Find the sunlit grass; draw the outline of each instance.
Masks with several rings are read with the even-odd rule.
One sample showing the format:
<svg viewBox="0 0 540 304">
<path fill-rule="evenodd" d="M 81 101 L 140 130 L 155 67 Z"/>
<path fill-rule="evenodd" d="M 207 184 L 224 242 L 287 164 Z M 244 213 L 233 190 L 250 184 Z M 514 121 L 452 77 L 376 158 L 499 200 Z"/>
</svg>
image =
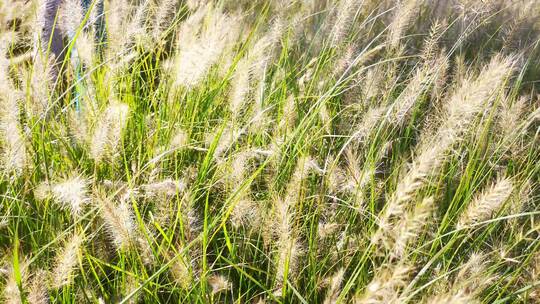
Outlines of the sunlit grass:
<svg viewBox="0 0 540 304">
<path fill-rule="evenodd" d="M 540 6 L 534 1 L 273 1 L 97 1 L 84 10 L 77 0 L 65 0 L 60 6 L 52 39 L 45 40 L 43 1 L 0 1 L 0 200 L 0 238 L 3 302 L 12 303 L 534 303 L 539 297 L 540 254 L 538 197 L 540 172 L 538 83 L 540 67 L 538 42 Z M 60 38 L 62 52 L 55 53 L 55 37 Z"/>
</svg>

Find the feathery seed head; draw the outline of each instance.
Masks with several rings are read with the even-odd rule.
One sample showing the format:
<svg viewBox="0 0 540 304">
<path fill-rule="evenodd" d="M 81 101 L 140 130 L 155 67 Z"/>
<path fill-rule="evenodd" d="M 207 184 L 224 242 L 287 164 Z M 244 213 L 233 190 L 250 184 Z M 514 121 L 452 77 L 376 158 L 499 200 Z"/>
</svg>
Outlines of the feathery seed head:
<svg viewBox="0 0 540 304">
<path fill-rule="evenodd" d="M 247 96 L 250 90 L 250 74 L 251 64 L 248 58 L 244 58 L 239 61 L 236 67 L 233 77 L 231 85 L 232 85 L 230 97 L 230 110 L 233 116 L 234 120 L 239 116 L 241 111 L 246 103 Z"/>
<path fill-rule="evenodd" d="M 210 69 L 219 59 L 219 58 L 235 39 L 239 31 L 240 25 L 238 18 L 225 15 L 216 9 L 203 7 L 196 12 L 193 19 L 188 19 L 186 24 L 182 26 L 179 33 L 178 48 L 178 52 L 175 59 L 174 86 L 183 86 L 189 88 L 195 87 L 206 75 Z M 199 21 L 206 15 L 208 24 L 202 26 Z M 192 23 L 197 24 L 195 28 L 190 28 Z"/>
<path fill-rule="evenodd" d="M 232 287 L 232 283 L 224 276 L 219 274 L 214 274 L 208 278 L 208 284 L 209 282 L 211 289 L 212 287 L 212 294 L 216 294 L 221 292 L 225 292 L 231 288 Z"/>
<path fill-rule="evenodd" d="M 4 284 L 3 297 L 5 303 L 10 304 L 17 304 L 21 303 L 22 296 L 19 287 L 18 282 L 20 282 L 24 290 L 28 282 L 29 274 L 29 261 L 25 259 L 19 261 L 18 274 L 14 266 L 10 265 L 6 271 L 7 276 L 5 286 Z"/>
<path fill-rule="evenodd" d="M 154 183 L 148 184 L 143 185 L 142 187 L 148 196 L 151 197 L 158 195 L 163 195 L 167 197 L 172 197 L 180 193 L 185 190 L 186 186 L 184 182 L 179 180 L 173 180 L 169 178 L 162 181 Z"/>
<path fill-rule="evenodd" d="M 510 178 L 502 177 L 482 192 L 483 193 L 478 194 L 468 206 L 461 216 L 458 221 L 457 228 L 463 228 L 472 224 L 484 221 L 488 219 L 499 210 L 502 205 L 510 196 L 513 190 L 513 184 Z"/>
<path fill-rule="evenodd" d="M 361 304 L 376 303 L 392 303 L 398 299 L 400 289 L 404 287 L 412 270 L 410 266 L 403 264 L 396 265 L 390 265 L 386 267 L 382 267 L 376 271 L 374 277 L 365 290 L 363 295 L 358 296 L 355 300 L 355 303 Z"/>
<path fill-rule="evenodd" d="M 354 0 L 342 0 L 336 7 L 336 13 L 335 20 L 332 27 L 330 35 L 330 44 L 333 48 L 339 46 L 342 42 L 348 31 L 351 22 L 355 14 L 359 8 L 357 7 L 363 2 Z"/>
<path fill-rule="evenodd" d="M 184 254 L 178 253 L 182 256 L 177 257 L 170 267 L 170 272 L 176 283 L 181 288 L 185 290 L 189 289 L 193 281 L 193 275 L 191 270 L 191 266 L 187 257 L 184 257 Z"/>
<path fill-rule="evenodd" d="M 231 214 L 231 222 L 234 227 L 250 226 L 254 227 L 258 227 L 259 221 L 258 221 L 260 214 L 259 206 L 253 200 L 248 197 L 240 199 L 235 205 L 233 210 Z"/>
<path fill-rule="evenodd" d="M 53 273 L 51 274 L 52 286 L 55 288 L 61 288 L 64 286 L 69 285 L 72 281 L 74 276 L 73 272 L 77 265 L 78 260 L 78 256 L 80 248 L 84 240 L 83 236 L 76 234 L 74 234 L 66 243 L 62 249 L 57 255 L 56 260 L 56 264 Z"/>
<path fill-rule="evenodd" d="M 79 215 L 84 205 L 90 200 L 87 196 L 87 189 L 88 181 L 79 176 L 75 176 L 58 183 L 50 185 L 43 183 L 39 185 L 34 193 L 37 199 L 42 199 L 47 196 L 51 196 L 62 208 L 70 210 L 75 215 Z"/>
<path fill-rule="evenodd" d="M 4 86 L 5 91 L 0 92 L 0 137 L 3 142 L 3 152 L 2 150 L 3 165 L 6 171 L 15 173 L 16 175 L 20 175 L 26 166 L 27 160 L 27 155 L 25 135 L 23 133 L 23 127 L 20 122 L 19 100 L 22 93 L 15 89 L 9 81 L 0 79 L 0 89 Z M 8 81 L 5 83 L 1 82 Z"/>
<path fill-rule="evenodd" d="M 105 223 L 105 226 L 117 250 L 123 250 L 128 248 L 132 245 L 135 234 L 136 226 L 131 208 L 126 200 L 122 200 L 116 205 L 108 198 L 102 196 L 99 200 L 101 211 L 100 213 Z"/>
<path fill-rule="evenodd" d="M 329 285 L 324 302 L 322 303 L 327 304 L 333 304 L 337 303 L 337 301 L 344 276 L 345 272 L 345 268 L 340 268 L 333 276 L 329 278 Z"/>
<path fill-rule="evenodd" d="M 278 245 L 277 262 L 276 277 L 277 287 L 284 283 L 285 279 L 288 279 L 295 276 L 299 266 L 299 258 L 303 253 L 303 248 L 300 243 L 297 239 L 286 237 L 288 236 L 284 236 L 279 239 Z"/>
<path fill-rule="evenodd" d="M 90 154 L 94 160 L 98 161 L 102 160 L 104 156 L 108 151 L 113 156 L 121 140 L 122 132 L 126 128 L 129 111 L 129 107 L 125 104 L 121 103 L 111 103 L 102 114 L 94 131 L 92 139 L 91 138 Z"/>
<path fill-rule="evenodd" d="M 82 7 L 80 1 L 70 0 L 66 0 L 61 3 L 59 11 L 58 21 L 59 23 L 59 29 L 65 33 L 69 39 L 75 38 L 74 37 L 83 20 L 84 16 Z"/>
<path fill-rule="evenodd" d="M 392 255 L 398 258 L 403 257 L 407 249 L 407 245 L 422 232 L 422 228 L 426 226 L 434 209 L 434 201 L 433 197 L 428 197 L 423 199 L 421 203 L 416 205 L 414 211 L 405 215 L 394 229 L 393 233 L 396 237 L 393 248 Z"/>
<path fill-rule="evenodd" d="M 49 301 L 48 291 L 45 283 L 43 283 L 47 281 L 47 272 L 39 268 L 32 276 L 28 289 L 27 301 L 31 304 L 47 304 Z"/>
<path fill-rule="evenodd" d="M 394 49 L 398 47 L 401 39 L 407 27 L 411 21 L 414 15 L 418 8 L 419 0 L 401 0 L 395 9 L 395 13 L 392 21 L 389 27 L 389 34 L 388 41 L 391 48 Z"/>
<path fill-rule="evenodd" d="M 185 146 L 189 143 L 189 136 L 187 132 L 181 129 L 177 129 L 175 134 L 172 138 L 169 144 L 169 148 L 172 149 L 179 149 Z"/>
</svg>

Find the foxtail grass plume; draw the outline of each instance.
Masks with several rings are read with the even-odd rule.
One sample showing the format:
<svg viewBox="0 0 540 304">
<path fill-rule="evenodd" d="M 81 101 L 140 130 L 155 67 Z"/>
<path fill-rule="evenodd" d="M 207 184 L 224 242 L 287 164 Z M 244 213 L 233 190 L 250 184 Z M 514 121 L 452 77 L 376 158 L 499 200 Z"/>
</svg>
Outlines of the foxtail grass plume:
<svg viewBox="0 0 540 304">
<path fill-rule="evenodd" d="M 384 303 L 394 303 L 399 297 L 400 291 L 406 284 L 411 273 L 412 269 L 409 265 L 402 264 L 390 265 L 375 271 L 374 279 L 368 284 L 363 294 L 358 295 L 354 300 L 354 303 L 359 304 Z"/>
<path fill-rule="evenodd" d="M 174 73 L 174 82 L 175 86 L 183 86 L 189 88 L 196 86 L 206 75 L 212 66 L 217 62 L 224 51 L 234 40 L 237 36 L 240 25 L 237 17 L 228 16 L 213 8 L 204 7 L 199 10 L 205 10 L 208 24 L 197 24 L 197 28 L 188 30 L 190 32 L 180 31 L 177 44 L 178 50 L 175 60 Z"/>
<path fill-rule="evenodd" d="M 405 217 L 400 220 L 395 228 L 393 233 L 396 237 L 396 239 L 393 247 L 392 255 L 398 258 L 403 257 L 406 252 L 408 244 L 416 237 L 421 234 L 424 227 L 429 224 L 429 220 L 434 210 L 434 201 L 433 197 L 428 197 L 423 199 L 421 203 L 416 205 L 413 211 L 405 215 Z"/>
<path fill-rule="evenodd" d="M 296 108 L 296 104 L 295 99 L 293 95 L 289 95 L 286 99 L 283 106 L 281 118 L 276 126 L 276 133 L 278 134 L 285 135 L 287 132 L 287 130 L 291 130 L 294 126 L 297 114 Z"/>
<path fill-rule="evenodd" d="M 384 73 L 383 69 L 381 65 L 378 65 L 369 69 L 368 69 L 361 83 L 362 83 L 361 89 L 364 96 L 364 99 L 369 100 L 382 94 L 384 78 Z"/>
<path fill-rule="evenodd" d="M 53 198 L 56 203 L 58 203 L 61 208 L 70 210 L 73 215 L 78 215 L 89 200 L 87 193 L 87 189 L 88 181 L 79 176 L 76 176 L 54 184 L 43 183 L 38 186 L 34 193 L 37 199 L 43 199 L 49 196 Z"/>
<path fill-rule="evenodd" d="M 296 166 L 289 181 L 284 190 L 284 194 L 281 196 L 275 195 L 273 207 L 271 211 L 271 216 L 268 217 L 269 224 L 266 226 L 271 234 L 267 235 L 266 239 L 271 239 L 272 236 L 276 236 L 280 239 L 278 247 L 279 247 L 286 251 L 290 246 L 291 241 L 295 244 L 296 240 L 292 240 L 294 232 L 293 229 L 293 218 L 296 210 L 295 209 L 297 203 L 302 194 L 303 184 L 310 172 L 313 168 L 309 157 L 300 157 L 297 162 Z"/>
<path fill-rule="evenodd" d="M 34 52 L 32 70 L 31 68 L 28 72 L 30 78 L 29 82 L 31 98 L 31 103 L 27 105 L 27 109 L 30 114 L 35 117 L 44 117 L 51 106 L 50 98 L 51 90 L 55 84 L 56 70 L 56 66 L 54 63 L 54 58 L 49 57 L 39 49 Z"/>
<path fill-rule="evenodd" d="M 230 103 L 230 111 L 234 120 L 236 121 L 241 113 L 241 111 L 244 107 L 247 101 L 248 95 L 250 91 L 250 82 L 251 64 L 248 58 L 244 58 L 239 61 L 236 67 L 231 84 Z"/>
<path fill-rule="evenodd" d="M 465 80 L 460 88 L 455 92 L 446 106 L 447 116 L 444 124 L 439 131 L 439 137 L 446 136 L 454 136 L 457 141 L 469 127 L 476 115 L 486 108 L 489 103 L 489 99 L 493 97 L 506 78 L 513 70 L 514 60 L 510 57 L 503 57 L 498 55 L 493 57 L 488 66 L 484 68 L 478 77 L 473 81 L 469 80 Z"/>
<path fill-rule="evenodd" d="M 157 10 L 154 17 L 154 24 L 152 30 L 152 35 L 154 40 L 160 42 L 161 35 L 166 31 L 166 27 L 171 20 L 171 17 L 174 16 L 175 12 L 176 5 L 176 1 L 172 0 L 161 0 L 157 6 Z"/>
<path fill-rule="evenodd" d="M 78 255 L 84 240 L 82 236 L 78 234 L 74 234 L 66 243 L 62 249 L 58 253 L 56 257 L 56 263 L 53 271 L 51 274 L 52 287 L 57 288 L 61 288 L 64 286 L 71 284 L 74 276 L 74 271 L 77 265 L 78 261 Z"/>
<path fill-rule="evenodd" d="M 18 273 L 13 265 L 9 266 L 6 272 L 7 277 L 5 284 L 3 288 L 3 297 L 4 303 L 9 304 L 16 304 L 23 303 L 23 296 L 19 287 L 18 282 L 20 282 L 24 290 L 27 286 L 30 274 L 29 265 L 29 261 L 25 259 L 19 260 L 18 269 Z"/>
<path fill-rule="evenodd" d="M 119 55 L 122 51 L 128 37 L 126 36 L 127 30 L 130 6 L 126 0 L 112 0 L 112 1 L 103 2 L 107 4 L 105 8 L 106 13 L 107 35 L 107 57 L 114 60 L 114 56 Z"/>
<path fill-rule="evenodd" d="M 190 139 L 189 133 L 182 128 L 178 127 L 173 130 L 170 136 L 171 136 L 169 140 L 166 144 L 156 147 L 154 154 L 157 156 L 151 161 L 156 162 L 160 160 L 165 156 L 186 149 L 188 146 Z"/>
<path fill-rule="evenodd" d="M 422 57 L 425 62 L 429 62 L 433 60 L 436 56 L 439 49 L 439 42 L 442 35 L 442 31 L 443 25 L 441 21 L 437 19 L 432 24 L 430 28 L 430 32 L 428 37 L 424 41 L 422 53 Z"/>
<path fill-rule="evenodd" d="M 124 296 L 124 300 L 128 300 L 127 301 L 128 304 L 136 304 L 141 302 L 141 301 L 140 297 L 142 293 L 138 289 L 140 286 L 139 280 L 137 277 L 129 275 L 125 281 L 125 282 L 122 287 L 122 295 Z M 128 295 L 132 296 L 127 299 Z"/>
<path fill-rule="evenodd" d="M 403 215 L 405 204 L 416 195 L 417 191 L 423 187 L 428 179 L 440 168 L 444 161 L 448 150 L 460 140 L 469 127 L 476 115 L 483 110 L 488 98 L 499 88 L 506 76 L 511 71 L 512 60 L 508 58 L 502 58 L 497 55 L 475 80 L 465 82 L 451 98 L 447 106 L 447 117 L 431 140 L 427 141 L 425 145 L 420 147 L 420 153 L 413 161 L 410 169 L 398 183 L 396 190 L 390 197 L 380 220 L 379 226 L 383 227 L 373 237 L 372 241 L 377 243 L 381 238 L 380 233 L 386 229 L 392 216 Z"/>
<path fill-rule="evenodd" d="M 62 31 L 64 35 L 66 35 L 68 39 L 73 39 L 83 20 L 84 16 L 82 5 L 79 1 L 71 0 L 66 0 L 61 3 L 59 11 L 58 22 L 58 30 Z"/>
<path fill-rule="evenodd" d="M 435 296 L 424 301 L 427 304 L 480 304 L 480 301 L 476 300 L 471 294 L 464 291 L 457 291 L 457 290 L 452 293 L 447 293 Z"/>
<path fill-rule="evenodd" d="M 174 180 L 169 178 L 162 181 L 157 182 L 143 185 L 142 188 L 144 189 L 145 193 L 148 197 L 162 196 L 169 197 L 173 197 L 178 194 L 180 194 L 185 190 L 186 186 L 184 182 L 180 180 Z"/>
<path fill-rule="evenodd" d="M 182 288 L 184 290 L 188 290 L 192 284 L 193 280 L 193 275 L 191 269 L 191 265 L 189 261 L 189 257 L 185 254 L 181 253 L 177 253 L 181 256 L 175 257 L 175 261 L 171 265 L 169 271 L 174 280 L 178 287 Z M 168 260 L 172 259 L 173 254 L 166 254 Z"/>
<path fill-rule="evenodd" d="M 287 185 L 285 193 L 284 200 L 288 206 L 293 206 L 298 200 L 302 189 L 302 185 L 305 180 L 314 169 L 317 168 L 314 161 L 308 156 L 300 157 L 293 172 L 292 176 Z"/>
<path fill-rule="evenodd" d="M 2 164 L 5 170 L 20 175 L 23 171 L 27 164 L 27 153 L 25 137 L 23 133 L 22 126 L 19 120 L 20 111 L 19 110 L 18 96 L 19 92 L 8 86 L 8 90 L 1 93 L 2 94 L 0 104 L 2 108 L 0 111 L 0 135 L 3 141 Z"/>
<path fill-rule="evenodd" d="M 353 207 L 359 210 L 363 208 L 364 195 L 368 192 L 370 183 L 375 180 L 377 162 L 380 161 L 379 155 L 371 161 L 362 165 L 356 151 L 348 146 L 345 151 L 345 157 L 347 168 L 346 174 L 342 186 L 342 191 L 353 196 Z M 378 154 L 381 156 L 385 154 Z"/>
<path fill-rule="evenodd" d="M 302 184 L 307 177 L 309 173 L 313 168 L 312 160 L 308 157 L 301 157 L 297 163 L 291 178 L 286 188 L 283 198 L 277 198 L 272 216 L 273 227 L 276 227 L 274 233 L 278 235 L 278 239 L 276 245 L 277 249 L 276 258 L 276 283 L 277 289 L 280 289 L 287 278 L 291 275 L 296 274 L 299 262 L 299 256 L 303 253 L 303 249 L 299 240 L 296 235 L 293 219 L 295 212 L 295 206 L 301 196 Z"/>
<path fill-rule="evenodd" d="M 288 280 L 294 281 L 300 266 L 300 256 L 303 254 L 304 250 L 302 246 L 298 240 L 285 235 L 279 238 L 277 245 L 278 247 L 276 257 L 276 287 L 278 290 L 278 294 L 279 296 L 279 291 L 283 286 L 287 279 Z"/>
<path fill-rule="evenodd" d="M 214 140 L 217 140 L 217 145 L 213 155 L 215 159 L 220 159 L 236 142 L 245 131 L 245 129 L 239 129 L 234 126 L 225 126 L 222 130 L 218 129 L 214 132 L 207 135 L 206 140 L 207 146 L 213 144 Z"/>
<path fill-rule="evenodd" d="M 323 303 L 326 304 L 336 304 L 337 302 L 345 272 L 345 268 L 341 268 L 329 278 L 329 286 Z"/>
<path fill-rule="evenodd" d="M 90 154 L 93 159 L 98 162 L 102 160 L 107 153 L 114 155 L 121 141 L 122 133 L 127 124 L 129 108 L 126 104 L 120 103 L 113 103 L 108 106 L 102 114 L 95 128 L 90 144 Z"/>
<path fill-rule="evenodd" d="M 398 47 L 403 36 L 408 26 L 416 12 L 421 1 L 419 0 L 400 0 L 394 10 L 394 15 L 391 23 L 389 26 L 389 33 L 388 40 L 389 46 L 393 49 Z"/>
<path fill-rule="evenodd" d="M 16 173 L 17 175 L 21 174 L 27 163 L 26 148 L 26 144 L 20 121 L 19 101 L 21 97 L 22 93 L 15 89 L 9 77 L 9 61 L 4 56 L 5 49 L 2 47 L 0 50 L 0 104 L 1 108 L 0 113 L 0 134 L 2 141 L 2 165 L 7 171 Z M 0 36 L 0 43 L 8 43 L 5 37 Z"/>
<path fill-rule="evenodd" d="M 337 47 L 342 43 L 344 38 L 349 30 L 350 24 L 356 13 L 359 8 L 358 6 L 361 5 L 362 1 L 348 0 L 341 0 L 335 8 L 335 20 L 332 27 L 330 35 L 330 45 L 333 47 Z"/>
<path fill-rule="evenodd" d="M 500 111 L 498 119 L 498 124 L 503 134 L 503 137 L 508 137 L 518 130 L 519 130 L 519 125 L 522 121 L 523 117 L 526 112 L 527 108 L 528 99 L 526 96 L 522 96 L 513 103 L 509 104 L 511 98 L 509 97 L 505 98 L 502 102 Z"/>
<path fill-rule="evenodd" d="M 465 263 L 461 267 L 459 271 L 446 288 L 446 292 L 441 292 L 435 295 L 426 298 L 423 302 L 430 304 L 434 304 L 445 303 L 449 304 L 458 303 L 480 303 L 477 298 L 478 294 L 482 291 L 497 279 L 497 277 L 487 271 L 487 268 L 489 259 L 487 255 L 479 253 L 473 253 Z"/>
<path fill-rule="evenodd" d="M 108 197 L 101 197 L 98 199 L 101 209 L 100 214 L 105 223 L 105 226 L 110 237 L 117 250 L 123 250 L 128 248 L 132 245 L 136 235 L 136 226 L 131 208 L 126 200 L 121 200 L 118 204 L 114 204 Z"/>
<path fill-rule="evenodd" d="M 180 128 L 176 129 L 174 134 L 169 143 L 169 149 L 179 150 L 180 149 L 188 145 L 189 141 L 189 135 L 187 131 Z"/>
<path fill-rule="evenodd" d="M 427 66 L 420 67 L 416 70 L 415 74 L 407 85 L 394 102 L 387 113 L 387 118 L 391 124 L 401 126 L 405 124 L 407 119 L 410 115 L 418 100 L 436 78 L 440 65 L 437 59 L 435 62 L 430 62 L 426 63 Z"/>
<path fill-rule="evenodd" d="M 323 223 L 325 222 L 320 222 L 318 226 L 317 233 L 318 237 L 322 240 L 323 240 L 335 234 L 339 229 L 341 225 L 335 222 L 331 222 Z"/>
<path fill-rule="evenodd" d="M 460 217 L 458 221 L 457 227 L 460 228 L 466 227 L 470 225 L 490 219 L 492 215 L 497 213 L 500 209 L 503 203 L 509 198 L 513 191 L 513 184 L 510 178 L 502 177 L 474 198 L 469 204 L 466 209 Z"/>
<path fill-rule="evenodd" d="M 362 166 L 356 151 L 353 149 L 348 147 L 345 151 L 345 156 L 347 167 L 347 178 L 343 186 L 343 190 L 352 192 L 363 189 L 371 182 L 374 177 L 376 172 L 375 168 L 369 166 L 369 163 Z"/>
<path fill-rule="evenodd" d="M 39 269 L 33 273 L 28 288 L 27 301 L 31 304 L 45 304 L 49 303 L 49 297 L 47 287 L 47 285 L 43 283 L 47 281 L 47 274 L 48 274 L 45 270 Z"/>
<path fill-rule="evenodd" d="M 247 150 L 238 153 L 234 156 L 224 175 L 225 180 L 227 184 L 227 188 L 231 189 L 231 195 L 236 195 L 234 202 L 233 201 L 234 206 L 230 216 L 231 223 L 234 227 L 249 226 L 257 226 L 256 221 L 260 212 L 258 206 L 251 198 L 250 184 L 248 180 L 249 168 L 248 161 L 255 155 L 253 151 Z"/>
<path fill-rule="evenodd" d="M 213 274 L 215 275 L 211 275 L 208 279 L 208 282 L 212 290 L 212 294 L 216 294 L 218 293 L 225 292 L 230 289 L 232 285 L 228 279 L 223 275 L 217 274 Z"/>
<path fill-rule="evenodd" d="M 377 126 L 381 122 L 381 118 L 383 118 L 385 113 L 390 109 L 386 106 L 381 106 L 379 107 L 372 107 L 363 115 L 362 119 L 358 125 L 354 127 L 354 132 L 351 137 L 358 141 L 362 141 L 366 139 L 366 138 Z"/>
</svg>

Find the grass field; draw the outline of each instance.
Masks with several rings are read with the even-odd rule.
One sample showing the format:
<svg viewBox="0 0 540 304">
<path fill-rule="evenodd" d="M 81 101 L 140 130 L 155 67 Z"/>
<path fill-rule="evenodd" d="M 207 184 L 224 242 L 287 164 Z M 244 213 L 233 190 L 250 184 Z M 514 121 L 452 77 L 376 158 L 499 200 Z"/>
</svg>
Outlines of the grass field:
<svg viewBox="0 0 540 304">
<path fill-rule="evenodd" d="M 41 0 L 0 0 L 0 289 L 3 303 L 194 303 L 540 303 L 540 2 L 533 0 L 340 0 L 238 0 L 234 1 L 118 0 L 93 1 L 85 11 L 78 0 L 63 0 L 54 23 L 66 46 L 61 56 L 55 56 L 42 33 L 46 8 Z"/>
</svg>

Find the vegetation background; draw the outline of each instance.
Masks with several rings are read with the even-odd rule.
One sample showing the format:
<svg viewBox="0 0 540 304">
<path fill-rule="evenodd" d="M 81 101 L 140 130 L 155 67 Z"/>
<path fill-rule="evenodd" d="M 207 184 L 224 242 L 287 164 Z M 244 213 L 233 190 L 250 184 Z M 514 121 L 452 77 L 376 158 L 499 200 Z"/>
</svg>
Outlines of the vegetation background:
<svg viewBox="0 0 540 304">
<path fill-rule="evenodd" d="M 65 47 L 59 54 L 51 51 L 52 42 L 43 31 L 49 6 L 42 0 L 0 0 L 0 218 L 1 292 L 5 303 L 540 303 L 540 151 L 539 146 L 540 2 L 533 0 L 347 0 L 259 1 L 97 0 L 83 5 L 77 0 L 62 0 L 52 26 Z"/>
</svg>

